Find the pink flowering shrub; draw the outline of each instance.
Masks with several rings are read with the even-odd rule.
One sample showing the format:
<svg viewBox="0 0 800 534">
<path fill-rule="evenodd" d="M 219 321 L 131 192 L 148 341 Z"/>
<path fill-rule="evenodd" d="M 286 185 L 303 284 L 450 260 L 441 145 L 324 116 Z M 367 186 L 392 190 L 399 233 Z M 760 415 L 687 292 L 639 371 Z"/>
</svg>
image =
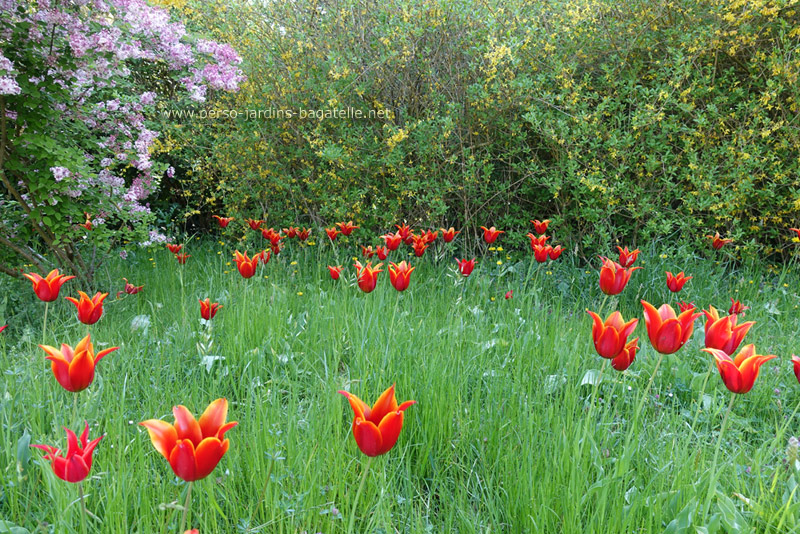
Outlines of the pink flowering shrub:
<svg viewBox="0 0 800 534">
<path fill-rule="evenodd" d="M 70 2 L 0 0 L 0 137 L 0 271 L 16 275 L 22 263 L 31 263 L 44 273 L 54 263 L 90 281 L 99 263 L 113 245 L 123 242 L 145 246 L 165 240 L 152 226 L 153 218 L 147 200 L 159 187 L 161 178 L 174 172 L 167 164 L 150 159 L 158 135 L 153 117 L 159 105 L 167 100 L 203 102 L 212 91 L 236 91 L 243 80 L 237 53 L 228 45 L 190 36 L 182 23 L 172 21 L 167 11 L 140 0 L 77 0 Z"/>
</svg>

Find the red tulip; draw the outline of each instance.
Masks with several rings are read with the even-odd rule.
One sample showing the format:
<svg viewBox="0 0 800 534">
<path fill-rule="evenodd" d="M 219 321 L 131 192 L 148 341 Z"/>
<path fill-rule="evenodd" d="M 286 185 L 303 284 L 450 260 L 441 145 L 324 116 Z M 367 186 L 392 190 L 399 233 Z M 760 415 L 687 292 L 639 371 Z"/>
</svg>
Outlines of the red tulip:
<svg viewBox="0 0 800 534">
<path fill-rule="evenodd" d="M 361 245 L 362 251 L 362 255 L 367 259 L 368 259 L 374 256 L 376 252 L 373 248 L 372 245 L 366 246 Z"/>
<path fill-rule="evenodd" d="M 634 267 L 627 269 L 623 267 L 619 264 L 607 258 L 601 257 L 603 265 L 600 271 L 599 284 L 602 291 L 608 295 L 616 295 L 622 292 L 629 280 L 633 271 L 642 267 Z"/>
<path fill-rule="evenodd" d="M 402 236 L 398 233 L 392 234 L 388 233 L 380 237 L 385 240 L 386 247 L 389 251 L 393 251 L 399 248 L 400 244 L 403 240 Z"/>
<path fill-rule="evenodd" d="M 751 321 L 737 325 L 737 315 L 729 315 L 721 318 L 718 311 L 711 305 L 708 311 L 702 310 L 706 317 L 705 330 L 705 347 L 712 348 L 721 350 L 727 354 L 732 354 L 737 350 L 743 339 L 749 330 L 755 323 Z"/>
<path fill-rule="evenodd" d="M 421 233 L 421 237 L 423 237 L 425 241 L 426 244 L 429 245 L 434 242 L 435 242 L 438 236 L 438 231 L 435 231 L 429 230 Z"/>
<path fill-rule="evenodd" d="M 796 232 L 797 236 L 795 237 L 800 238 L 800 229 L 796 228 L 790 228 L 790 230 Z"/>
<path fill-rule="evenodd" d="M 257 220 L 248 218 L 246 221 L 249 226 L 253 231 L 257 231 L 260 230 L 261 225 L 266 221 L 262 220 Z"/>
<path fill-rule="evenodd" d="M 721 238 L 719 232 L 716 232 L 715 236 L 707 235 L 704 237 L 712 239 L 712 246 L 715 250 L 719 250 L 725 245 L 732 242 L 734 240 L 728 238 L 724 239 Z"/>
<path fill-rule="evenodd" d="M 382 267 L 382 262 L 373 267 L 370 262 L 367 262 L 366 266 L 362 266 L 358 260 L 355 264 L 357 272 L 358 285 L 360 289 L 366 293 L 368 293 L 374 290 L 376 286 L 378 273 L 382 272 L 381 265 Z"/>
<path fill-rule="evenodd" d="M 268 264 L 271 258 L 271 254 L 272 254 L 270 250 L 262 250 L 261 252 L 256 255 L 260 257 L 260 262 L 264 265 Z"/>
<path fill-rule="evenodd" d="M 536 220 L 532 220 L 529 222 L 533 223 L 535 231 L 537 234 L 541 235 L 546 233 L 548 226 L 551 221 L 548 219 L 543 221 Z"/>
<path fill-rule="evenodd" d="M 483 237 L 484 241 L 488 244 L 493 244 L 501 233 L 505 233 L 505 231 L 499 231 L 493 226 L 489 228 L 482 226 L 480 227 L 484 230 Z"/>
<path fill-rule="evenodd" d="M 472 273 L 475 266 L 476 259 L 474 258 L 469 261 L 465 259 L 460 260 L 456 259 L 458 266 L 459 271 L 464 277 L 468 277 Z"/>
<path fill-rule="evenodd" d="M 255 273 L 259 262 L 262 258 L 262 253 L 255 254 L 252 258 L 248 257 L 247 251 L 243 254 L 236 250 L 234 254 L 234 260 L 237 266 L 237 268 L 241 276 L 246 279 L 251 278 Z"/>
<path fill-rule="evenodd" d="M 440 228 L 444 242 L 448 243 L 453 241 L 455 237 L 461 231 L 456 231 L 452 226 L 448 229 Z"/>
<path fill-rule="evenodd" d="M 505 295 L 505 299 L 508 300 L 512 298 L 513 296 L 513 290 L 509 290 Z"/>
<path fill-rule="evenodd" d="M 339 222 L 335 223 L 340 229 L 342 234 L 346 236 L 351 235 L 354 229 L 360 228 L 360 226 L 355 226 L 351 220 L 347 222 Z"/>
<path fill-rule="evenodd" d="M 413 246 L 414 254 L 418 257 L 422 256 L 427 248 L 426 240 L 424 236 L 414 236 Z"/>
<path fill-rule="evenodd" d="M 398 264 L 391 262 L 389 268 L 390 281 L 397 291 L 403 291 L 408 288 L 411 274 L 415 268 L 409 265 L 404 261 L 402 261 Z"/>
<path fill-rule="evenodd" d="M 103 312 L 103 301 L 108 295 L 108 293 L 102 293 L 98 292 L 90 299 L 86 293 L 79 291 L 80 301 L 73 297 L 65 297 L 76 306 L 79 321 L 87 325 L 95 324 L 100 318 Z"/>
<path fill-rule="evenodd" d="M 678 305 L 681 312 L 684 312 L 690 309 L 695 309 L 696 307 L 694 303 L 687 303 L 683 301 L 680 301 Z"/>
<path fill-rule="evenodd" d="M 0 327 L 0 333 L 1 333 L 6 329 L 8 325 L 3 325 L 5 326 Z"/>
<path fill-rule="evenodd" d="M 144 286 L 136 286 L 132 284 L 125 278 L 122 279 L 126 282 L 124 292 L 127 294 L 132 294 L 130 295 L 136 294 L 142 290 Z"/>
<path fill-rule="evenodd" d="M 60 274 L 58 270 L 54 268 L 44 279 L 38 273 L 27 273 L 22 275 L 32 282 L 34 291 L 40 300 L 46 302 L 50 302 L 55 301 L 58 297 L 61 286 L 66 282 L 76 277 L 69 274 L 69 276 Z"/>
<path fill-rule="evenodd" d="M 182 250 L 183 246 L 182 244 L 173 244 L 171 243 L 166 245 L 167 249 L 173 254 L 178 254 Z"/>
<path fill-rule="evenodd" d="M 176 259 L 180 265 L 184 265 L 189 257 L 191 257 L 191 255 L 184 253 L 180 254 L 175 254 Z"/>
<path fill-rule="evenodd" d="M 173 407 L 174 425 L 160 420 L 152 419 L 139 423 L 147 429 L 152 443 L 157 451 L 168 460 L 175 475 L 188 482 L 199 480 L 211 474 L 221 459 L 229 449 L 229 440 L 224 438 L 226 432 L 237 425 L 237 422 L 225 422 L 228 407 L 226 399 L 221 398 L 212 402 L 206 409 L 198 421 L 188 409 L 181 405 Z"/>
<path fill-rule="evenodd" d="M 546 235 L 537 236 L 531 233 L 525 234 L 530 238 L 531 244 L 531 250 L 535 252 L 536 247 L 546 247 L 546 241 L 551 237 Z"/>
<path fill-rule="evenodd" d="M 563 253 L 564 249 L 561 245 L 559 245 L 555 247 L 551 247 L 549 252 L 549 256 L 551 260 L 557 260 L 560 256 Z"/>
<path fill-rule="evenodd" d="M 80 226 L 84 227 L 87 231 L 91 231 L 93 229 L 93 225 L 91 221 L 91 217 L 88 213 L 84 213 L 85 217 L 85 222 L 79 225 Z"/>
<path fill-rule="evenodd" d="M 261 229 L 262 236 L 266 239 L 270 241 L 273 248 L 286 236 L 281 235 L 280 233 L 275 231 L 274 228 L 270 228 L 266 229 Z"/>
<path fill-rule="evenodd" d="M 63 388 L 72 392 L 78 392 L 87 388 L 93 382 L 96 364 L 104 357 L 120 347 L 114 347 L 105 349 L 96 354 L 89 334 L 78 343 L 74 349 L 66 344 L 62 344 L 61 350 L 45 345 L 38 345 L 49 355 L 45 358 L 51 361 L 51 369 L 56 379 Z"/>
<path fill-rule="evenodd" d="M 791 360 L 792 358 L 794 373 L 799 383 L 800 381 L 800 357 L 797 357 L 799 356 L 793 354 Z"/>
<path fill-rule="evenodd" d="M 212 319 L 216 314 L 218 310 L 223 306 L 215 302 L 211 303 L 209 297 L 204 300 L 199 300 L 201 311 L 201 317 L 208 321 Z"/>
<path fill-rule="evenodd" d="M 60 449 L 47 445 L 34 444 L 30 446 L 43 450 L 47 453 L 43 458 L 51 462 L 51 467 L 55 475 L 62 480 L 73 483 L 78 483 L 85 479 L 91 470 L 94 450 L 103 437 L 103 435 L 89 442 L 88 437 L 89 428 L 87 423 L 79 439 L 72 430 L 66 428 L 68 448 L 66 452 L 62 457 Z"/>
<path fill-rule="evenodd" d="M 596 350 L 601 357 L 611 359 L 617 357 L 624 348 L 628 337 L 634 330 L 638 323 L 638 319 L 632 319 L 626 323 L 618 310 L 609 315 L 605 322 L 594 312 L 587 310 L 593 320 L 592 337 Z"/>
<path fill-rule="evenodd" d="M 234 218 L 232 217 L 224 217 L 217 215 L 213 215 L 212 217 L 216 219 L 220 228 L 226 228 L 229 224 L 230 222 L 234 220 Z"/>
<path fill-rule="evenodd" d="M 282 229 L 284 230 L 283 231 L 286 236 L 286 237 L 291 239 L 296 237 L 298 232 L 298 228 L 291 226 L 287 228 Z"/>
<path fill-rule="evenodd" d="M 403 225 L 395 225 L 398 230 L 397 234 L 398 234 L 406 245 L 411 244 L 413 236 L 412 229 L 408 225 L 404 223 Z"/>
<path fill-rule="evenodd" d="M 378 257 L 381 261 L 385 260 L 388 256 L 387 246 L 378 246 L 376 249 L 376 253 Z"/>
<path fill-rule="evenodd" d="M 339 279 L 341 274 L 342 266 L 327 266 L 328 270 L 329 268 L 330 275 L 333 280 L 337 280 Z"/>
<path fill-rule="evenodd" d="M 385 391 L 371 408 L 356 396 L 343 390 L 338 391 L 347 398 L 354 413 L 355 417 L 352 427 L 354 438 L 360 450 L 368 456 L 372 457 L 384 454 L 393 448 L 396 443 L 402 428 L 404 411 L 417 401 L 412 400 L 407 401 L 398 406 L 394 392 L 395 386 L 393 385 Z"/>
<path fill-rule="evenodd" d="M 309 237 L 311 232 L 311 230 L 307 228 L 304 228 L 301 230 L 298 229 L 297 236 L 298 240 L 302 242 L 306 241 Z"/>
<path fill-rule="evenodd" d="M 744 311 L 751 308 L 748 306 L 744 306 L 739 300 L 735 300 L 731 296 L 731 302 L 732 302 L 731 306 L 728 311 L 729 315 L 735 315 L 742 314 L 744 317 Z"/>
<path fill-rule="evenodd" d="M 542 263 L 546 261 L 549 257 L 551 251 L 553 250 L 551 246 L 548 245 L 544 246 L 538 246 L 538 245 L 534 247 L 534 257 L 537 262 Z"/>
<path fill-rule="evenodd" d="M 337 237 L 340 232 L 335 228 L 325 228 L 325 231 L 328 237 L 332 242 L 336 240 Z"/>
<path fill-rule="evenodd" d="M 634 360 L 636 355 L 636 351 L 639 349 L 638 344 L 639 337 L 637 337 L 627 343 L 623 350 L 615 357 L 611 361 L 612 367 L 618 371 L 623 371 L 630 367 Z"/>
<path fill-rule="evenodd" d="M 743 347 L 733 360 L 724 350 L 712 348 L 703 348 L 702 350 L 712 355 L 715 359 L 724 384 L 733 393 L 742 394 L 750 392 L 759 373 L 760 366 L 778 356 L 774 355 L 757 355 L 753 343 Z"/>
<path fill-rule="evenodd" d="M 624 249 L 621 247 L 617 246 L 619 253 L 619 264 L 626 268 L 631 267 L 636 261 L 638 256 L 641 252 L 638 248 L 633 251 L 629 251 L 627 245 Z"/>
<path fill-rule="evenodd" d="M 676 316 L 674 309 L 667 304 L 663 304 L 658 310 L 646 301 L 641 300 L 645 313 L 645 323 L 650 341 L 655 350 L 663 354 L 671 354 L 677 352 L 690 338 L 694 329 L 694 320 L 702 314 L 694 312 L 694 308 L 687 310 Z"/>
<path fill-rule="evenodd" d="M 678 275 L 674 275 L 670 272 L 666 270 L 667 284 L 668 289 L 672 292 L 677 292 L 681 291 L 686 282 L 692 278 L 692 276 L 684 277 L 684 272 L 680 272 Z"/>
</svg>

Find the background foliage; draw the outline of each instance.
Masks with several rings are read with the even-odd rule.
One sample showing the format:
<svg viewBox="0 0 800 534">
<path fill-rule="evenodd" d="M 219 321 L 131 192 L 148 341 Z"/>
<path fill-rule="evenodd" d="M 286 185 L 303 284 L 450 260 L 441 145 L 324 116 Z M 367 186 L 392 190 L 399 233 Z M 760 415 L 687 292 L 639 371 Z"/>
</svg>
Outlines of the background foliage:
<svg viewBox="0 0 800 534">
<path fill-rule="evenodd" d="M 545 2 L 406 1 L 370 2 L 361 0 L 274 2 L 168 2 L 195 29 L 232 44 L 243 56 L 248 79 L 241 91 L 207 102 L 205 110 L 237 110 L 237 118 L 165 120 L 170 136 L 159 138 L 160 149 L 179 172 L 162 193 L 164 200 L 177 197 L 189 223 L 207 224 L 209 213 L 267 217 L 275 223 L 327 224 L 344 217 L 381 230 L 398 220 L 474 228 L 489 223 L 505 228 L 526 227 L 528 218 L 555 218 L 561 241 L 581 249 L 619 240 L 635 244 L 658 234 L 689 242 L 716 230 L 735 237 L 743 252 L 781 253 L 787 227 L 796 226 L 800 194 L 797 116 L 800 28 L 798 1 L 660 0 L 655 1 L 557 0 Z M 346 108 L 387 112 L 386 119 L 246 119 L 246 110 Z"/>
</svg>

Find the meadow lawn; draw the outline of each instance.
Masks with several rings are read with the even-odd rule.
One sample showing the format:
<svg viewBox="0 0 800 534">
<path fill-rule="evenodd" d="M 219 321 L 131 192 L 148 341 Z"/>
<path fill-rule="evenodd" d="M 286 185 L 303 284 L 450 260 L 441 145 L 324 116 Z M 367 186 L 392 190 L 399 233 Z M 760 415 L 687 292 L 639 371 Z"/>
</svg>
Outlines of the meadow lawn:
<svg viewBox="0 0 800 534">
<path fill-rule="evenodd" d="M 338 390 L 348 390 L 370 403 L 394 383 L 398 401 L 411 400 L 396 447 L 373 460 L 356 508 L 355 533 L 622 532 L 800 532 L 798 444 L 800 389 L 789 358 L 799 347 L 797 263 L 772 268 L 753 262 L 730 261 L 734 249 L 677 252 L 658 242 L 645 247 L 629 284 L 620 296 L 605 297 L 598 286 L 597 258 L 588 266 L 567 252 L 558 260 L 537 265 L 529 254 L 487 250 L 468 279 L 456 272 L 455 248 L 433 248 L 421 258 L 406 257 L 406 247 L 388 257 L 416 265 L 406 292 L 396 292 L 383 271 L 373 292 L 365 295 L 354 283 L 355 241 L 332 248 L 322 235 L 315 246 L 301 247 L 292 241 L 251 279 L 242 279 L 232 261 L 232 243 L 188 241 L 190 259 L 181 267 L 167 250 L 139 251 L 114 261 L 96 278 L 100 290 L 110 292 L 101 321 L 88 327 L 77 321 L 74 307 L 62 298 L 49 306 L 46 332 L 42 332 L 44 309 L 25 280 L 3 279 L 0 288 L 15 299 L 1 310 L 9 327 L 0 337 L 3 374 L 0 415 L 3 461 L 0 518 L 29 532 L 177 533 L 187 486 L 156 451 L 140 422 L 152 418 L 172 421 L 172 406 L 182 404 L 197 415 L 220 396 L 229 401 L 228 420 L 240 423 L 227 433 L 231 447 L 210 477 L 195 482 L 188 524 L 202 533 L 345 533 L 367 457 L 358 450 L 351 429 L 353 411 Z M 743 319 L 757 322 L 743 341 L 779 358 L 765 364 L 751 392 L 736 397 L 723 438 L 714 477 L 714 455 L 731 396 L 704 346 L 703 318 L 696 320 L 693 338 L 676 354 L 665 356 L 651 384 L 650 379 L 659 357 L 647 338 L 640 300 L 676 306 L 679 300 L 728 310 L 731 296 L 750 307 Z M 80 431 L 86 419 L 92 438 L 102 435 L 85 488 L 87 510 L 97 517 L 82 526 L 77 486 L 58 479 L 33 444 L 67 445 L 62 426 Z M 65 391 L 55 380 L 39 343 L 76 345 L 88 329 L 97 348 L 121 347 L 98 363 L 94 383 L 78 394 Z M 595 353 L 588 310 L 640 319 L 635 332 L 641 348 L 630 369 L 620 374 Z M 694 276 L 679 294 L 667 291 L 665 270 Z M 198 300 L 208 298 L 224 305 L 210 322 L 201 321 Z M 115 299 L 126 278 L 144 290 Z M 343 264 L 342 279 L 332 281 L 326 265 Z M 63 286 L 61 296 L 75 295 L 80 288 L 74 279 Z"/>
</svg>

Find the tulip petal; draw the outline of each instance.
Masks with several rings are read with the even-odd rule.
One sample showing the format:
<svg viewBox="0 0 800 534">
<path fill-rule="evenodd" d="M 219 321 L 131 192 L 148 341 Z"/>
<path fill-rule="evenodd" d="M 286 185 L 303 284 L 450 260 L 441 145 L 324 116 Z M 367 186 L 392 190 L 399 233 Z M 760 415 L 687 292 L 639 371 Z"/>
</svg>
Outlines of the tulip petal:
<svg viewBox="0 0 800 534">
<path fill-rule="evenodd" d="M 403 419 L 403 412 L 398 410 L 390 413 L 385 416 L 378 427 L 381 435 L 382 442 L 378 454 L 384 454 L 393 448 L 396 443 L 402 429 Z"/>
<path fill-rule="evenodd" d="M 339 390 L 338 392 L 344 395 L 348 400 L 356 418 L 366 419 L 371 411 L 370 407 L 363 401 L 355 395 L 343 390 Z"/>
<path fill-rule="evenodd" d="M 219 428 L 219 429 L 215 436 L 217 438 L 222 441 L 226 432 L 231 429 L 238 425 L 238 422 L 230 422 L 226 424 L 225 424 Z"/>
<path fill-rule="evenodd" d="M 197 468 L 196 463 L 195 448 L 191 440 L 188 439 L 178 440 L 175 447 L 170 454 L 169 458 L 169 462 L 176 476 L 186 481 L 192 481 L 196 480 Z"/>
<path fill-rule="evenodd" d="M 360 450 L 368 456 L 374 457 L 381 454 L 382 439 L 381 434 L 377 426 L 370 421 L 359 418 L 356 418 L 353 425 L 353 434 L 356 442 Z"/>
<path fill-rule="evenodd" d="M 641 299 L 641 304 L 643 305 L 645 318 L 645 326 L 652 341 L 653 337 L 651 332 L 654 334 L 660 327 L 662 323 L 661 317 L 657 309 L 649 303 Z"/>
<path fill-rule="evenodd" d="M 191 440 L 193 444 L 199 444 L 202 440 L 203 436 L 200 426 L 191 412 L 184 406 L 180 405 L 173 407 L 173 413 L 175 420 L 174 424 L 177 434 L 179 440 L 187 439 Z"/>
<path fill-rule="evenodd" d="M 138 424 L 147 428 L 152 443 L 156 450 L 169 461 L 170 454 L 176 444 L 178 437 L 174 426 L 162 420 L 151 419 Z"/>
<path fill-rule="evenodd" d="M 109 354 L 119 349 L 121 347 L 110 347 L 112 348 L 105 349 L 99 352 L 95 357 L 95 365 L 104 357 Z"/>
<path fill-rule="evenodd" d="M 94 372 L 95 366 L 93 358 L 88 351 L 84 350 L 79 352 L 76 350 L 75 356 L 69 366 L 69 375 L 72 391 L 81 391 L 89 386 L 92 382 L 94 378 Z"/>
<path fill-rule="evenodd" d="M 680 349 L 682 345 L 682 330 L 680 321 L 676 318 L 671 318 L 663 322 L 661 326 L 656 333 L 655 338 L 651 337 L 651 341 L 655 349 L 662 354 L 672 354 Z"/>
<path fill-rule="evenodd" d="M 69 375 L 69 364 L 63 358 L 57 357 L 49 356 L 45 358 L 51 361 L 51 369 L 55 378 L 63 388 L 69 391 L 73 391 Z"/>
<path fill-rule="evenodd" d="M 397 402 L 395 396 L 395 385 L 393 384 L 382 393 L 373 406 L 371 412 L 367 418 L 375 424 L 379 425 L 383 418 L 390 412 L 397 410 Z"/>
<path fill-rule="evenodd" d="M 620 342 L 620 337 L 617 331 L 612 327 L 606 327 L 603 331 L 599 338 L 595 342 L 595 347 L 599 355 L 605 358 L 615 358 L 623 347 L 623 343 Z"/>
<path fill-rule="evenodd" d="M 227 449 L 229 441 L 225 439 L 225 447 L 220 440 L 215 437 L 204 438 L 195 451 L 195 456 L 197 471 L 195 476 L 198 480 L 206 477 L 213 471 L 221 459 Z"/>
<path fill-rule="evenodd" d="M 81 455 L 75 455 L 71 457 L 68 456 L 64 464 L 63 480 L 68 482 L 75 483 L 82 481 L 88 476 L 90 469 Z"/>
<path fill-rule="evenodd" d="M 227 415 L 228 404 L 226 398 L 220 398 L 210 403 L 199 419 L 199 423 L 202 433 L 203 438 L 211 437 L 216 435 L 220 428 L 225 422 Z"/>
</svg>

